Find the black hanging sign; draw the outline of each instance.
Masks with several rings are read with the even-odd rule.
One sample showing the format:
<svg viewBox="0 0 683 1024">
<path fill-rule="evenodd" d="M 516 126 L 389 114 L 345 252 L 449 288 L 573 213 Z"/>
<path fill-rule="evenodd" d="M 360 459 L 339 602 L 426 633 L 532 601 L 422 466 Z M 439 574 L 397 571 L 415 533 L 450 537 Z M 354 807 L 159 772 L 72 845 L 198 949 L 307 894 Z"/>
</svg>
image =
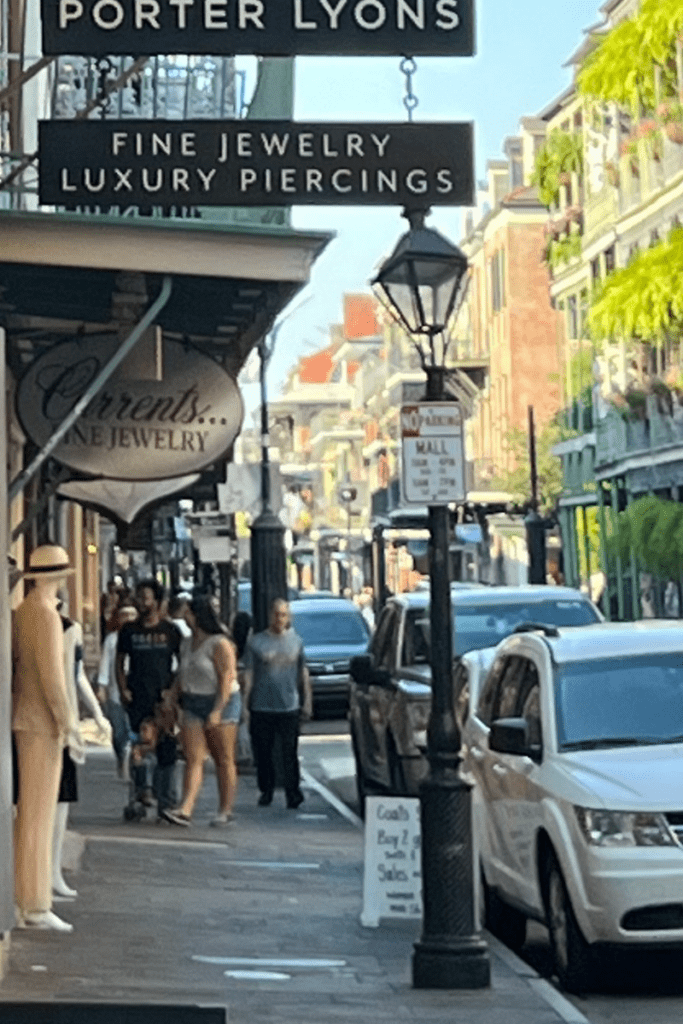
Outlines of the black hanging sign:
<svg viewBox="0 0 683 1024">
<path fill-rule="evenodd" d="M 323 55 L 352 55 L 471 56 L 474 52 L 474 0 L 41 0 L 43 51 L 46 55 L 163 55 L 167 54 L 218 55 L 250 54 L 272 56 Z"/>
<path fill-rule="evenodd" d="M 220 206 L 335 205 L 470 205 L 474 202 L 473 131 L 472 123 L 295 123 L 279 121 L 167 121 L 105 120 L 79 121 L 56 120 L 39 122 L 39 203 L 64 206 L 87 204 Z"/>
</svg>

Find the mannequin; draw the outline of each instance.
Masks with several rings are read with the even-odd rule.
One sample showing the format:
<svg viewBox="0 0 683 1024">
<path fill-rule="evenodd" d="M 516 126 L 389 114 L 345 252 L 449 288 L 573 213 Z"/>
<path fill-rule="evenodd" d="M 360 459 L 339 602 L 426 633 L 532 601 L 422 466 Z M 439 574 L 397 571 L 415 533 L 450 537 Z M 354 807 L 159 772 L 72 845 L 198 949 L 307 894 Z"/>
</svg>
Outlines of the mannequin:
<svg viewBox="0 0 683 1024">
<path fill-rule="evenodd" d="M 85 673 L 83 665 L 83 636 L 80 624 L 69 619 L 59 611 L 63 629 L 65 677 L 69 699 L 74 718 L 78 721 L 78 701 L 80 696 L 96 723 L 100 740 L 111 741 L 111 729 Z M 62 876 L 62 854 L 70 803 L 77 801 L 75 765 L 85 761 L 85 750 L 82 744 L 78 750 L 71 743 L 63 752 L 62 774 L 55 817 L 52 847 L 52 878 L 53 900 L 60 900 L 77 897 L 77 891 L 69 886 Z"/>
<path fill-rule="evenodd" d="M 17 926 L 29 929 L 49 929 L 69 933 L 73 927 L 52 912 L 52 841 L 64 745 L 78 740 L 77 724 L 69 698 L 65 679 L 63 629 L 57 608 L 59 587 L 71 572 L 66 550 L 51 544 L 38 547 L 31 553 L 25 578 L 34 581 L 34 586 L 14 614 L 12 635 L 13 661 L 13 703 L 12 726 L 16 742 L 19 788 L 14 834 L 15 860 L 15 895 L 17 906 Z"/>
</svg>

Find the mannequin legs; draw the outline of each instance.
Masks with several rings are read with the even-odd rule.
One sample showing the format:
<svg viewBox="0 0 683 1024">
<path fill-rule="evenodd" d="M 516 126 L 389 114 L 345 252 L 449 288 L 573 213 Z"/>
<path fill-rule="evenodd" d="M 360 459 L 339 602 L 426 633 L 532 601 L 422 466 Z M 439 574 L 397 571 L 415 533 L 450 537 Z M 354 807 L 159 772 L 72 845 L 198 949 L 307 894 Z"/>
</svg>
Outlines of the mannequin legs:
<svg viewBox="0 0 683 1024">
<path fill-rule="evenodd" d="M 62 897 L 77 897 L 77 891 L 68 886 L 62 875 L 62 852 L 68 816 L 69 806 L 67 802 L 57 804 L 55 816 L 55 824 L 53 833 L 52 854 L 52 885 L 53 893 Z"/>
<path fill-rule="evenodd" d="M 22 731 L 16 731 L 16 739 L 19 781 L 19 796 L 14 829 L 15 851 L 15 893 L 18 910 L 23 920 L 30 925 L 59 928 L 64 923 L 51 914 L 52 898 L 52 842 L 62 760 L 62 746 L 59 738 L 47 735 Z"/>
</svg>

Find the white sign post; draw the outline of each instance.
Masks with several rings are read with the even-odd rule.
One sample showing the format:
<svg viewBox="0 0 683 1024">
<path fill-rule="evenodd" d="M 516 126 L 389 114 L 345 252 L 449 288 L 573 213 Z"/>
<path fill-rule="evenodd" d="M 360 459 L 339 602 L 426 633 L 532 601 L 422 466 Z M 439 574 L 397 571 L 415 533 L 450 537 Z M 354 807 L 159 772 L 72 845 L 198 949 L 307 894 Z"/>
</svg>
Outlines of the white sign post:
<svg viewBox="0 0 683 1024">
<path fill-rule="evenodd" d="M 402 487 L 404 503 L 420 505 L 442 505 L 465 500 L 465 470 L 463 429 L 461 406 L 455 402 L 450 402 L 408 405 L 401 407 L 402 461 Z"/>
<path fill-rule="evenodd" d="M 422 918 L 421 841 L 419 803 L 418 798 L 389 797 L 365 797 L 365 844 L 362 925 L 366 927 L 377 927 L 383 918 L 418 919 Z"/>
</svg>

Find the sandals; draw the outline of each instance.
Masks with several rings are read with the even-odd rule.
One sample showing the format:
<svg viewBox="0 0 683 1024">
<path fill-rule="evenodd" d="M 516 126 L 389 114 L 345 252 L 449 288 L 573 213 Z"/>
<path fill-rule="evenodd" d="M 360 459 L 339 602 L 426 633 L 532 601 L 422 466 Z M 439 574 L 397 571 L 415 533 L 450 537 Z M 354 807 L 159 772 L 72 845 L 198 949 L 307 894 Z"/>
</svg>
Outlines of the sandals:
<svg viewBox="0 0 683 1024">
<path fill-rule="evenodd" d="M 219 812 L 212 817 L 209 822 L 209 825 L 213 827 L 222 827 L 226 826 L 234 820 L 233 814 L 229 812 Z"/>
<path fill-rule="evenodd" d="M 184 827 L 189 827 L 191 823 L 191 820 L 189 816 L 183 813 L 173 809 L 164 808 L 160 813 L 160 816 L 170 823 Z"/>
</svg>

